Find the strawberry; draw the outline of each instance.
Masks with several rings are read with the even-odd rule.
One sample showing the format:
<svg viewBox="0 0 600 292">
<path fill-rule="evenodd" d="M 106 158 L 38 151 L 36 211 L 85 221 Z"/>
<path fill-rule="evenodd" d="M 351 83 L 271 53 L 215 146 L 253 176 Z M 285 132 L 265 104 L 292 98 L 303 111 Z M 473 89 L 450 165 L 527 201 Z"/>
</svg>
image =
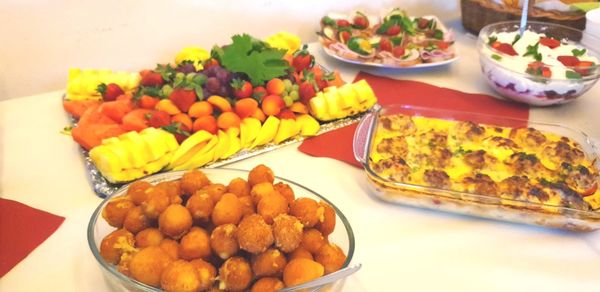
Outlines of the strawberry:
<svg viewBox="0 0 600 292">
<path fill-rule="evenodd" d="M 253 91 L 252 85 L 247 81 L 239 79 L 234 79 L 231 83 L 231 85 L 234 89 L 234 95 L 239 99 L 250 97 L 252 95 Z"/>
<path fill-rule="evenodd" d="M 296 117 L 295 115 L 289 108 L 285 108 L 281 110 L 279 114 L 277 114 L 277 117 L 280 119 L 294 119 L 295 121 Z"/>
<path fill-rule="evenodd" d="M 311 99 L 315 96 L 316 92 L 317 91 L 315 87 L 316 87 L 312 82 L 308 81 L 305 81 L 299 85 L 299 94 L 300 98 L 303 103 L 308 105 L 310 100 Z"/>
<path fill-rule="evenodd" d="M 398 46 L 393 49 L 392 53 L 394 57 L 399 58 L 405 55 L 405 51 L 404 47 Z"/>
<path fill-rule="evenodd" d="M 158 128 L 169 125 L 171 119 L 169 114 L 163 111 L 154 111 L 150 113 L 149 112 L 146 116 L 147 121 L 148 119 L 148 125 L 151 127 Z"/>
<path fill-rule="evenodd" d="M 440 41 L 436 43 L 438 44 L 437 45 L 439 49 L 443 50 L 447 49 L 450 45 L 450 43 L 445 41 Z"/>
<path fill-rule="evenodd" d="M 367 17 L 363 14 L 359 12 L 357 12 L 357 15 L 353 18 L 353 22 L 352 26 L 357 29 L 364 29 L 368 27 L 369 27 L 369 21 Z"/>
<path fill-rule="evenodd" d="M 568 67 L 572 67 L 577 65 L 579 63 L 579 59 L 575 56 L 564 55 L 562 56 L 558 56 L 557 59 L 560 62 L 564 65 Z"/>
<path fill-rule="evenodd" d="M 181 88 L 175 88 L 169 96 L 169 100 L 170 100 L 183 112 L 187 112 L 193 103 L 197 101 L 197 97 L 195 91 Z"/>
<path fill-rule="evenodd" d="M 164 81 L 160 73 L 152 71 L 153 70 L 144 70 L 140 72 L 141 78 L 140 84 L 143 86 L 159 86 L 163 85 Z"/>
<path fill-rule="evenodd" d="M 139 100 L 138 103 L 138 104 L 141 108 L 148 109 L 154 109 L 159 100 L 158 98 L 147 95 L 142 95 Z"/>
<path fill-rule="evenodd" d="M 267 95 L 268 95 L 266 89 L 262 86 L 258 86 L 254 88 L 252 94 L 252 98 L 259 100 L 260 100 Z"/>
<path fill-rule="evenodd" d="M 536 76 L 540 76 L 544 77 L 549 78 L 551 77 L 552 73 L 549 67 L 546 66 L 543 62 L 537 61 L 529 64 L 528 65 L 528 69 L 527 67 L 526 73 Z"/>
<path fill-rule="evenodd" d="M 561 43 L 559 40 L 552 38 L 541 37 L 539 41 L 540 44 L 548 47 L 552 49 L 553 49 L 561 45 Z"/>
<path fill-rule="evenodd" d="M 350 22 L 344 19 L 340 19 L 336 21 L 337 26 L 340 27 L 349 27 L 351 26 Z"/>
<path fill-rule="evenodd" d="M 390 36 L 394 36 L 400 33 L 401 31 L 401 27 L 397 24 L 393 24 L 395 25 L 390 26 L 385 32 L 386 35 Z"/>
<path fill-rule="evenodd" d="M 116 100 L 118 96 L 123 95 L 124 93 L 120 86 L 114 83 L 110 83 L 107 85 L 103 83 L 100 83 L 95 91 L 99 92 L 102 96 L 104 101 L 112 101 Z"/>
<path fill-rule="evenodd" d="M 494 42 L 493 44 L 492 42 L 492 48 L 493 48 L 500 52 L 511 56 L 515 56 L 519 54 L 514 50 L 514 49 L 512 45 L 507 43 Z"/>
<path fill-rule="evenodd" d="M 387 38 L 382 38 L 379 43 L 379 49 L 382 51 L 392 52 L 393 45 L 392 45 L 391 41 Z"/>
<path fill-rule="evenodd" d="M 307 50 L 307 45 L 304 45 L 302 49 L 297 51 L 294 55 L 292 62 L 292 66 L 294 67 L 296 73 L 297 72 L 301 72 L 306 69 L 307 70 L 313 67 L 314 63 L 314 58 Z"/>
<path fill-rule="evenodd" d="M 590 67 L 596 66 L 595 65 L 595 63 L 590 61 L 579 61 L 576 66 L 575 71 L 583 76 L 586 76 L 590 74 Z"/>
<path fill-rule="evenodd" d="M 350 32 L 346 30 L 343 30 L 338 32 L 338 40 L 342 43 L 346 44 L 351 37 L 352 36 Z"/>
<path fill-rule="evenodd" d="M 429 26 L 430 20 L 429 20 L 425 18 L 419 18 L 418 22 L 417 23 L 417 27 L 422 30 L 426 29 Z"/>
</svg>

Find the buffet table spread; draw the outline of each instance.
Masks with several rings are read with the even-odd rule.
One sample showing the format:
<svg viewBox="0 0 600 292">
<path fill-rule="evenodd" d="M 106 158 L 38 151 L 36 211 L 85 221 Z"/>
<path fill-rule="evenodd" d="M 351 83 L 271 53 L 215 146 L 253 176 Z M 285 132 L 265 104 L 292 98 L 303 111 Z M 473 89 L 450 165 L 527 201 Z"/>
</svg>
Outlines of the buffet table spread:
<svg viewBox="0 0 600 292">
<path fill-rule="evenodd" d="M 269 165 L 278 176 L 296 181 L 328 198 L 348 217 L 356 238 L 356 249 L 352 262 L 364 265 L 360 271 L 346 279 L 343 291 L 530 291 L 537 288 L 549 291 L 597 290 L 600 284 L 597 272 L 600 268 L 600 232 L 575 233 L 386 204 L 370 195 L 366 178 L 362 170 L 332 159 L 312 157 L 298 151 L 299 142 L 270 152 L 230 164 L 225 167 L 249 170 L 259 164 Z M 79 148 L 70 138 L 59 133 L 69 121 L 60 104 L 62 90 L 0 102 L 0 162 L 0 197 L 16 201 L 66 218 L 57 231 L 0 279 L 0 291 L 105 291 L 109 289 L 87 243 L 86 230 L 91 215 L 101 201 L 94 193 L 90 185 Z M 308 49 L 324 67 L 339 69 L 344 80 L 350 81 L 361 71 L 393 78 L 418 81 L 471 93 L 493 94 L 483 79 L 475 46 L 476 38 L 461 31 L 457 35 L 458 62 L 437 68 L 422 68 L 409 70 L 375 69 L 347 64 L 327 57 L 318 44 L 311 44 Z M 600 87 L 596 86 L 578 100 L 561 106 L 530 109 L 530 120 L 559 124 L 585 131 L 600 146 L 600 121 L 597 112 L 600 107 Z"/>
</svg>

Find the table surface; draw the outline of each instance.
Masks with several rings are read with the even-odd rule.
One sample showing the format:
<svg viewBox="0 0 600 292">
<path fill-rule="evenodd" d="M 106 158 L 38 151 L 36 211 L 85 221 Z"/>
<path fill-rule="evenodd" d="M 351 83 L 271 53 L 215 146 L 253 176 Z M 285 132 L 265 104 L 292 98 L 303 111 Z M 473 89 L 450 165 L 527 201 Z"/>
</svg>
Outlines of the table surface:
<svg viewBox="0 0 600 292">
<path fill-rule="evenodd" d="M 353 263 L 363 263 L 363 268 L 345 282 L 344 291 L 529 291 L 533 290 L 556 291 L 597 291 L 600 286 L 600 232 L 574 233 L 437 212 L 382 203 L 369 195 L 365 175 L 361 170 L 332 159 L 311 157 L 297 151 L 298 143 L 233 164 L 233 168 L 250 169 L 261 162 L 270 166 L 278 176 L 297 181 L 325 196 L 337 205 L 349 219 L 356 237 L 356 250 Z M 89 249 L 86 238 L 86 228 L 91 215 L 101 200 L 91 190 L 78 146 L 68 137 L 58 133 L 68 122 L 60 101 L 62 92 L 51 92 L 0 102 L 0 195 L 67 218 L 59 229 L 0 280 L 0 291 L 108 291 L 100 269 Z M 432 69 L 394 71 L 347 65 L 327 57 L 315 43 L 310 46 L 318 62 L 329 68 L 340 69 L 345 80 L 352 80 L 359 70 L 400 79 L 416 80 L 473 93 L 492 93 L 485 83 L 479 67 L 474 36 L 462 33 L 459 28 L 457 35 L 460 59 L 451 65 Z M 600 140 L 600 118 L 596 115 L 600 105 L 600 86 L 596 86 L 580 99 L 567 105 L 531 109 L 531 120 L 556 123 L 583 130 L 596 140 Z"/>
</svg>

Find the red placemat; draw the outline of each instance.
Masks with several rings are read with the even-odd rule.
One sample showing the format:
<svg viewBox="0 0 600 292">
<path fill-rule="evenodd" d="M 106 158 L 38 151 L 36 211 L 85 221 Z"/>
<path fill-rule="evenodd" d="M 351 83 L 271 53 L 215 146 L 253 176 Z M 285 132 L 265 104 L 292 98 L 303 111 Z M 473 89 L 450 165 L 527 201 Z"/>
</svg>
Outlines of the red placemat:
<svg viewBox="0 0 600 292">
<path fill-rule="evenodd" d="M 527 120 L 529 116 L 529 107 L 512 102 L 501 100 L 485 94 L 471 94 L 447 88 L 440 87 L 417 81 L 391 79 L 360 72 L 354 81 L 365 79 L 372 87 L 378 99 L 378 103 L 382 106 L 396 104 L 408 105 L 439 109 L 448 109 L 458 111 L 481 113 L 523 120 Z M 301 152 L 317 157 L 327 157 L 339 160 L 360 168 L 363 166 L 355 160 L 352 148 L 353 138 L 356 127 L 356 123 L 303 141 L 299 148 Z"/>
<path fill-rule="evenodd" d="M 56 230 L 66 218 L 58 216 L 36 209 L 15 201 L 0 198 L 0 277 L 2 277 L 24 258 Z"/>
</svg>

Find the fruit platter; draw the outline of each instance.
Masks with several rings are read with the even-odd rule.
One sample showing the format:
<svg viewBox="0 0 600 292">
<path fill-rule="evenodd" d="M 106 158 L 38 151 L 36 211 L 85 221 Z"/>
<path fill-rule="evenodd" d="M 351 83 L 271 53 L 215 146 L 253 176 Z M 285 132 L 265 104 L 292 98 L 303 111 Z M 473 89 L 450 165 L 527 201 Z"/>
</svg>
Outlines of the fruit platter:
<svg viewBox="0 0 600 292">
<path fill-rule="evenodd" d="M 397 8 L 379 18 L 369 16 L 359 11 L 349 16 L 338 14 L 330 14 L 323 17 L 320 23 L 319 40 L 325 52 L 336 59 L 349 63 L 390 68 L 406 68 L 438 66 L 450 63 L 457 59 L 454 43 L 454 36 L 436 16 L 411 17 L 403 11 Z"/>
<path fill-rule="evenodd" d="M 119 72 L 74 68 L 70 70 L 63 106 L 73 122 L 65 131 L 81 146 L 92 185 L 96 193 L 103 198 L 110 195 L 123 184 L 162 171 L 195 169 L 201 167 L 216 167 L 246 158 L 344 126 L 356 121 L 378 101 L 371 88 L 364 80 L 353 83 L 345 83 L 338 72 L 331 72 L 318 65 L 297 36 L 282 31 L 261 41 L 247 34 L 232 36 L 232 43 L 222 46 L 215 45 L 211 50 L 195 47 L 184 48 L 176 55 L 173 63 L 159 64 L 155 68 L 136 72 Z"/>
</svg>

